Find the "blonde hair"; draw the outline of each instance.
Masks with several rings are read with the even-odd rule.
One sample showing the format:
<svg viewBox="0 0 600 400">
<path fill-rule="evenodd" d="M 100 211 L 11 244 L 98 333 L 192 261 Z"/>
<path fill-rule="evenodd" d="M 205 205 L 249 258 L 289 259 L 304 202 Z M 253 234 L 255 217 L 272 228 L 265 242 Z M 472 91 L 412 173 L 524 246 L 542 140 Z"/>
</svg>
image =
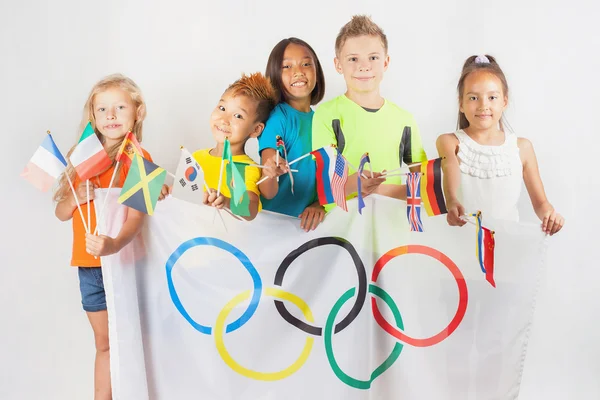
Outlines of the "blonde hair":
<svg viewBox="0 0 600 400">
<path fill-rule="evenodd" d="M 354 15 L 351 20 L 342 27 L 339 32 L 335 44 L 335 52 L 338 57 L 340 51 L 348 39 L 361 36 L 377 36 L 381 41 L 387 55 L 388 47 L 388 42 L 386 36 L 381 28 L 371 20 L 371 18 L 365 15 Z"/>
<path fill-rule="evenodd" d="M 85 128 L 89 121 L 90 122 L 100 142 L 104 144 L 105 138 L 96 127 L 96 123 L 94 113 L 94 104 L 95 96 L 100 93 L 113 88 L 117 88 L 129 94 L 136 109 L 136 118 L 132 131 L 138 141 L 142 143 L 142 130 L 143 122 L 146 116 L 146 105 L 140 90 L 133 80 L 121 74 L 113 74 L 104 78 L 95 84 L 90 92 L 83 109 L 83 115 L 79 129 L 79 135 Z M 54 195 L 54 200 L 58 202 L 65 199 L 70 191 L 67 174 L 73 183 L 76 173 L 69 161 L 67 168 L 59 180 L 58 188 Z M 114 165 L 114 160 L 121 144 L 119 143 L 106 150 Z M 67 160 L 76 146 L 75 144 L 67 154 Z M 118 183 L 118 170 L 116 173 Z"/>
</svg>

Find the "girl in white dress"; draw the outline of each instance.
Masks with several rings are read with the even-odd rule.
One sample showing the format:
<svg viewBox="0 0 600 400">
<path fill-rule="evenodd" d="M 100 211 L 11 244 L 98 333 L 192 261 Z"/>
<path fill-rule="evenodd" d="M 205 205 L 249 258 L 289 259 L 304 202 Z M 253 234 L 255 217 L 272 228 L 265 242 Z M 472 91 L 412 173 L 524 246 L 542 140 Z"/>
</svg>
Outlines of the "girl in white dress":
<svg viewBox="0 0 600 400">
<path fill-rule="evenodd" d="M 487 56 L 471 56 L 465 61 L 458 85 L 459 105 L 458 129 L 455 133 L 443 134 L 438 137 L 436 144 L 439 155 L 443 157 L 444 189 L 448 209 L 447 220 L 451 226 L 463 226 L 466 222 L 463 218 L 465 210 L 472 211 L 480 210 L 485 215 L 500 219 L 519 221 L 517 205 L 521 190 L 521 181 L 524 181 L 535 212 L 542 223 L 542 230 L 546 233 L 552 235 L 560 230 L 564 224 L 564 218 L 556 212 L 547 199 L 541 179 L 532 143 L 504 130 L 503 113 L 508 103 L 508 86 L 504 74 L 493 57 Z"/>
</svg>

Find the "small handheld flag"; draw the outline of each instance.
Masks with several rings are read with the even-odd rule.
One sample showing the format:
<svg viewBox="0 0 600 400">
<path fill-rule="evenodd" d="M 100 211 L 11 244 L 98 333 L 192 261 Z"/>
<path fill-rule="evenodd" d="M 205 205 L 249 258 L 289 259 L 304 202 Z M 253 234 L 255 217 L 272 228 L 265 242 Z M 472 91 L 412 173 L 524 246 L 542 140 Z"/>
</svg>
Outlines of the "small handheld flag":
<svg viewBox="0 0 600 400">
<path fill-rule="evenodd" d="M 249 203 L 249 195 L 248 195 L 245 183 L 245 171 L 248 164 L 242 163 L 232 162 L 231 168 L 228 163 L 228 176 L 230 176 L 234 179 L 228 179 L 228 185 L 231 181 L 231 185 L 229 188 L 231 196 L 230 203 L 230 210 L 234 215 L 243 216 L 250 216 Z"/>
<path fill-rule="evenodd" d="M 442 187 L 442 175 L 441 166 L 442 158 L 438 158 L 426 161 L 421 164 L 421 170 L 422 174 L 421 181 L 421 196 L 423 200 L 423 204 L 428 215 L 429 216 L 441 215 L 447 213 Z"/>
<path fill-rule="evenodd" d="M 102 144 L 96 135 L 89 121 L 83 132 L 77 145 L 71 154 L 70 159 L 71 163 L 75 169 L 77 174 L 82 181 L 87 180 L 99 174 L 109 168 L 112 163 Z"/>
<path fill-rule="evenodd" d="M 122 188 L 118 201 L 120 203 L 152 216 L 166 177 L 166 170 L 140 156 L 135 154 L 131 167 Z"/>
<path fill-rule="evenodd" d="M 137 154 L 143 158 L 143 154 L 141 146 L 136 137 L 130 130 L 126 135 L 116 156 L 115 159 L 116 162 L 120 162 L 129 167 L 132 161 L 135 154 Z"/>
<path fill-rule="evenodd" d="M 407 182 L 406 186 L 407 190 L 407 216 L 411 231 L 423 232 L 423 226 L 420 215 L 421 209 L 421 187 L 420 183 L 421 179 L 421 172 L 411 172 L 407 174 Z"/>
<path fill-rule="evenodd" d="M 486 280 L 494 287 L 496 287 L 493 274 L 494 274 L 494 258 L 495 244 L 494 231 L 482 226 L 482 215 L 480 211 L 470 215 L 476 218 L 476 232 L 477 238 L 476 251 L 476 255 L 482 271 L 486 276 Z"/>
<path fill-rule="evenodd" d="M 277 164 L 279 160 L 278 156 L 281 151 L 287 163 L 288 159 L 287 152 L 284 141 L 283 140 L 281 136 L 277 135 L 276 138 L 277 160 Z M 294 181 L 292 173 L 291 169 L 290 171 L 289 169 L 288 174 L 290 181 L 291 193 L 294 194 Z"/>
<path fill-rule="evenodd" d="M 331 178 L 331 187 L 335 203 L 345 211 L 348 211 L 347 207 L 345 189 L 346 184 L 348 177 L 348 170 L 349 166 L 346 160 L 336 147 L 336 158 L 334 172 Z"/>
<path fill-rule="evenodd" d="M 20 175 L 28 181 L 39 190 L 46 192 L 50 189 L 56 180 L 64 171 L 67 165 L 67 162 L 56 145 L 49 131 L 46 136 Z"/>
<path fill-rule="evenodd" d="M 326 205 L 334 202 L 334 199 L 331 186 L 331 181 L 330 177 L 333 173 L 334 163 L 331 158 L 335 159 L 335 148 L 328 146 L 315 150 L 310 153 L 315 157 L 316 165 L 316 182 L 318 198 L 321 205 Z"/>
<path fill-rule="evenodd" d="M 358 212 L 362 215 L 362 209 L 366 206 L 362 195 L 362 183 L 360 178 L 363 173 L 364 168 L 365 164 L 370 162 L 369 154 L 366 153 L 361 157 L 357 173 L 357 181 L 358 203 Z"/>
<path fill-rule="evenodd" d="M 181 153 L 177 169 L 175 175 L 172 192 L 172 196 L 190 202 L 197 204 L 202 204 L 202 188 L 204 180 L 204 174 L 202 169 L 190 153 L 185 147 L 181 146 Z"/>
</svg>

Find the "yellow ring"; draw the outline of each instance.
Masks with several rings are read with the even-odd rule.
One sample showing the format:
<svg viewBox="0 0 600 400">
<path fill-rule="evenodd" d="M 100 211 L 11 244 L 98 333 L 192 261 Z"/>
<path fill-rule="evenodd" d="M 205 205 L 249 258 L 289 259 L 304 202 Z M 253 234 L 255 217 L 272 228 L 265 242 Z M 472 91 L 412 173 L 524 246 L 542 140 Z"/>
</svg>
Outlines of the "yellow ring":
<svg viewBox="0 0 600 400">
<path fill-rule="evenodd" d="M 307 337 L 304 347 L 298 359 L 290 366 L 280 371 L 274 372 L 260 372 L 248 369 L 237 363 L 230 355 L 225 347 L 223 339 L 225 322 L 232 309 L 240 303 L 250 297 L 251 291 L 249 290 L 236 296 L 222 309 L 217 318 L 214 328 L 214 336 L 217 349 L 221 357 L 230 368 L 239 374 L 255 380 L 270 381 L 274 381 L 283 379 L 297 372 L 306 361 L 312 349 L 314 341 L 314 337 Z M 289 301 L 298 307 L 309 322 L 314 322 L 314 318 L 309 307 L 302 299 L 295 295 L 277 288 L 266 288 L 264 293 L 269 296 Z"/>
</svg>

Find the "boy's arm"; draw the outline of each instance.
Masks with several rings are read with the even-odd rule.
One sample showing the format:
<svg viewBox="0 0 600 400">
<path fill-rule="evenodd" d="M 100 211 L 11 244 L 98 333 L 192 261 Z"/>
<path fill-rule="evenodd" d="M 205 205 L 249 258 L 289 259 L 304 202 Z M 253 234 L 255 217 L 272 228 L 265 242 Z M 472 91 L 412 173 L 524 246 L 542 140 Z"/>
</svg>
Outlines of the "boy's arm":
<svg viewBox="0 0 600 400">
<path fill-rule="evenodd" d="M 121 229 L 115 239 L 105 235 L 95 235 L 86 233 L 86 249 L 88 253 L 94 256 L 104 256 L 116 253 L 133 240 L 133 239 L 140 231 L 143 225 L 145 214 L 137 210 L 128 207 L 126 210 L 126 219 Z"/>
<path fill-rule="evenodd" d="M 226 197 L 222 194 L 218 197 L 216 197 L 216 193 L 211 188 L 212 194 L 208 196 L 206 191 L 205 194 L 205 204 L 209 204 L 214 207 L 218 209 L 227 208 L 225 209 L 231 210 L 230 206 L 231 202 L 230 198 Z M 255 193 L 249 190 L 248 189 L 247 193 L 249 197 L 249 208 L 250 216 L 238 216 L 248 221 L 252 221 L 258 213 L 259 209 L 259 196 Z"/>
</svg>

